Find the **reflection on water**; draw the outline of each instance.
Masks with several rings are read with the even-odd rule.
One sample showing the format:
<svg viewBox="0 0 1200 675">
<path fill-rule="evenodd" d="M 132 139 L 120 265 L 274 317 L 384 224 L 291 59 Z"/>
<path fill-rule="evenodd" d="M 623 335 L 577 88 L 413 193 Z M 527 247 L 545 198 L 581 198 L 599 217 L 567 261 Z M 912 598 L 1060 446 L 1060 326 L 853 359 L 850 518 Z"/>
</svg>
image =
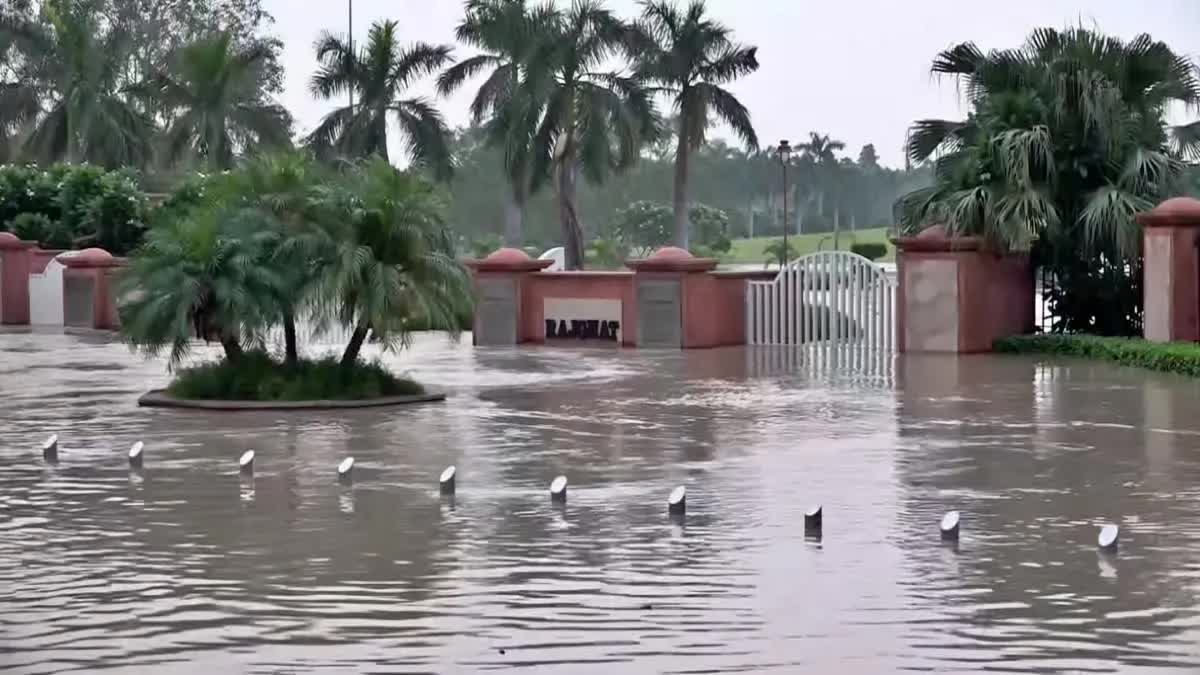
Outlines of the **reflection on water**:
<svg viewBox="0 0 1200 675">
<path fill-rule="evenodd" d="M 165 381 L 165 370 L 96 337 L 0 334 L 0 384 L 8 404 L 0 438 L 0 667 L 41 674 L 117 667 L 122 672 L 467 672 L 520 666 L 548 672 L 890 672 L 903 669 L 1133 672 L 1200 665 L 1200 452 L 1200 388 L 1191 381 L 1104 366 L 993 357 L 878 359 L 868 355 L 732 349 L 688 353 L 550 349 L 478 350 L 429 336 L 388 363 L 452 394 L 447 404 L 385 411 L 216 415 L 137 410 L 136 395 Z M 1122 524 L 1122 551 L 1115 558 L 1096 553 L 1096 528 L 1109 520 Z M 937 522 L 954 508 L 963 512 L 959 545 L 941 543 Z M 824 504 L 824 537 L 805 539 L 802 514 L 812 504 Z M 686 519 L 668 519 L 665 498 L 676 484 L 689 488 Z M 59 465 L 43 464 L 37 444 L 52 431 L 62 436 Z M 458 465 L 458 494 L 439 497 L 436 477 L 449 463 Z M 570 477 L 569 502 L 552 505 L 546 485 L 559 473 Z M 131 473 L 123 455 L 134 439 L 146 441 L 144 470 Z M 335 465 L 351 454 L 356 459 L 354 484 L 338 484 Z M 239 475 L 237 457 L 248 447 L 257 450 L 254 477 Z"/>
</svg>

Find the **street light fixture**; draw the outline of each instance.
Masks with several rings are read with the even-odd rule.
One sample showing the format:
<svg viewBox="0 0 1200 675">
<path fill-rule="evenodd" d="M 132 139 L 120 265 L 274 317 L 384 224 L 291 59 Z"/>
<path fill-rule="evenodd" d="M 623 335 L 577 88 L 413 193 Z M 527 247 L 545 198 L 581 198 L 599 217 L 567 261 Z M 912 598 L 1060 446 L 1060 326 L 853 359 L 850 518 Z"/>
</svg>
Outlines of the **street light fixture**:
<svg viewBox="0 0 1200 675">
<path fill-rule="evenodd" d="M 790 162 L 790 157 L 792 149 L 788 140 L 786 139 L 780 141 L 778 148 L 778 153 L 782 169 L 783 213 L 783 247 L 779 255 L 780 259 L 780 268 L 785 267 L 789 250 L 788 245 L 788 232 L 789 228 L 788 211 L 788 166 Z"/>
</svg>

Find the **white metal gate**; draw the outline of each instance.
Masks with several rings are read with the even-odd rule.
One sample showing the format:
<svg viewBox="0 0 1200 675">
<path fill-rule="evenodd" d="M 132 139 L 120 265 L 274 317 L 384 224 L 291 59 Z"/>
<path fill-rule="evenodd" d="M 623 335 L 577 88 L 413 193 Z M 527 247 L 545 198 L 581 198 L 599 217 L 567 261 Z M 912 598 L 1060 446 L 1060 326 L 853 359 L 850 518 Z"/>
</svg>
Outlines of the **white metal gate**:
<svg viewBox="0 0 1200 675">
<path fill-rule="evenodd" d="M 889 352 L 895 349 L 895 282 L 884 268 L 857 254 L 841 251 L 824 251 L 802 257 L 792 262 L 772 281 L 749 282 L 746 299 L 746 342 L 751 345 L 795 345 L 824 342 L 836 345 L 852 345 Z"/>
</svg>

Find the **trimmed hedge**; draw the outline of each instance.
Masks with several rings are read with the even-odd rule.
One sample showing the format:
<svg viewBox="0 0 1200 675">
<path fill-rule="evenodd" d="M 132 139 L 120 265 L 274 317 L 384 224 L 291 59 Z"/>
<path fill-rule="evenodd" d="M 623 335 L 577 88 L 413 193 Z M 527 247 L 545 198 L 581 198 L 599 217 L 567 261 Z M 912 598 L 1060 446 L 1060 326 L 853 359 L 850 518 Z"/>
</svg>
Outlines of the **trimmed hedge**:
<svg viewBox="0 0 1200 675">
<path fill-rule="evenodd" d="M 288 367 L 263 351 L 250 351 L 235 365 L 223 360 L 181 369 L 166 390 L 170 395 L 182 399 L 244 401 L 366 400 L 385 397 L 418 395 L 425 393 L 424 387 L 414 381 L 394 375 L 379 363 L 358 362 L 350 369 L 342 368 L 337 359 L 302 360 L 294 367 Z"/>
<path fill-rule="evenodd" d="M 998 353 L 1060 355 L 1108 361 L 1122 365 L 1200 377 L 1200 343 L 1154 343 L 1142 339 L 1080 335 L 1051 334 L 1007 337 L 996 341 L 994 348 Z"/>
<path fill-rule="evenodd" d="M 880 242 L 864 242 L 862 243 L 855 243 L 851 245 L 850 251 L 873 261 L 875 261 L 886 256 L 888 252 L 888 248 L 887 244 Z"/>
</svg>

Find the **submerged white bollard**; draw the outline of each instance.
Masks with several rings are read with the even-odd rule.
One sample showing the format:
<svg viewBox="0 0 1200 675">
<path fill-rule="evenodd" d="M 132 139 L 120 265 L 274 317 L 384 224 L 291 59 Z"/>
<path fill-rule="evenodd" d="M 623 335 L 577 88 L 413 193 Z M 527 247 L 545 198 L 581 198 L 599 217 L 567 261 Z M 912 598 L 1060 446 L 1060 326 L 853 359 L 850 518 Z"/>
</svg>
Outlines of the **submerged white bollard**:
<svg viewBox="0 0 1200 675">
<path fill-rule="evenodd" d="M 551 482 L 549 490 L 552 501 L 559 502 L 565 502 L 567 498 L 567 489 L 568 481 L 566 476 L 558 476 Z"/>
<path fill-rule="evenodd" d="M 670 514 L 681 515 L 686 512 L 686 488 L 683 486 L 679 486 L 672 491 L 668 499 L 668 511 Z"/>
<path fill-rule="evenodd" d="M 822 534 L 823 526 L 823 507 L 820 505 L 816 505 L 809 508 L 804 515 L 804 526 L 806 535 L 814 536 L 818 536 Z"/>
<path fill-rule="evenodd" d="M 1114 552 L 1118 549 L 1119 527 L 1113 523 L 1102 527 L 1098 536 L 1098 545 L 1101 550 L 1107 552 Z"/>
<path fill-rule="evenodd" d="M 128 459 L 129 463 L 132 468 L 141 468 L 143 465 L 143 458 L 144 442 L 138 441 L 131 447 L 128 453 Z"/>
<path fill-rule="evenodd" d="M 57 459 L 58 453 L 58 436 L 56 434 L 49 437 L 42 445 L 42 450 L 43 458 L 49 461 L 53 461 Z"/>
<path fill-rule="evenodd" d="M 355 461 L 353 457 L 348 457 L 339 464 L 337 471 L 339 481 L 346 482 L 351 482 L 353 477 L 352 473 Z"/>
<path fill-rule="evenodd" d="M 442 472 L 439 478 L 439 487 L 441 495 L 451 495 L 455 493 L 456 489 L 456 466 L 451 465 Z"/>
<path fill-rule="evenodd" d="M 960 525 L 960 515 L 958 511 L 950 511 L 943 516 L 940 525 L 941 538 L 945 541 L 956 541 L 959 539 Z"/>
<path fill-rule="evenodd" d="M 240 472 L 247 475 L 253 474 L 254 468 L 255 450 L 248 450 L 240 456 L 238 463 Z"/>
</svg>

